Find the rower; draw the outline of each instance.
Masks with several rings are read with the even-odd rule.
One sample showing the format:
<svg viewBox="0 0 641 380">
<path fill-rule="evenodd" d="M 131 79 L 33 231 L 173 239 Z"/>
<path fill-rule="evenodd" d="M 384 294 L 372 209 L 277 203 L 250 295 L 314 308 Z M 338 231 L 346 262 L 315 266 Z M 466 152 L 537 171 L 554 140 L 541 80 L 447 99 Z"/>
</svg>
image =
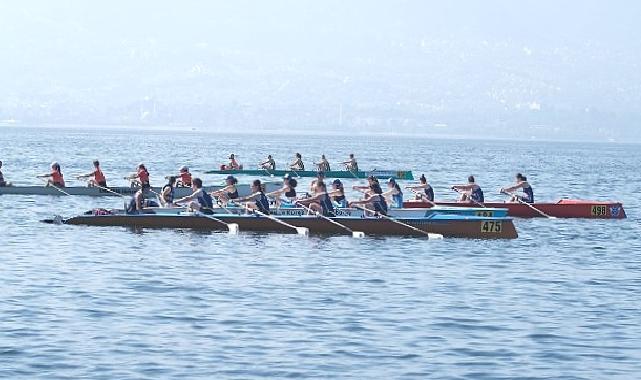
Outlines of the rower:
<svg viewBox="0 0 641 380">
<path fill-rule="evenodd" d="M 383 193 L 384 198 L 391 199 L 390 206 L 396 208 L 403 208 L 403 193 L 400 187 L 394 178 L 389 178 L 387 182 L 388 190 Z"/>
<path fill-rule="evenodd" d="M 359 201 L 354 201 L 349 203 L 350 207 L 358 205 L 368 205 L 376 214 L 387 215 L 388 207 L 385 198 L 382 194 L 382 189 L 378 183 L 372 183 L 366 193 L 366 199 Z"/>
<path fill-rule="evenodd" d="M 451 189 L 461 193 L 459 200 L 459 202 L 480 203 L 484 203 L 484 194 L 480 186 L 476 184 L 474 176 L 468 176 L 468 184 L 462 185 L 453 185 Z"/>
<path fill-rule="evenodd" d="M 11 182 L 7 182 L 4 178 L 3 174 L 1 169 L 3 164 L 1 160 L 0 163 L 0 187 L 8 187 L 12 186 Z"/>
<path fill-rule="evenodd" d="M 520 173 L 516 173 L 516 184 L 512 186 L 504 188 L 501 188 L 500 192 L 503 193 L 510 194 L 511 196 L 510 202 L 516 203 L 517 202 L 534 203 L 534 195 L 533 190 L 526 177 Z M 512 192 L 522 188 L 523 194 L 515 194 Z"/>
<path fill-rule="evenodd" d="M 276 165 L 272 155 L 268 155 L 266 161 L 262 162 L 259 164 L 261 169 L 271 170 L 275 170 L 276 169 Z"/>
<path fill-rule="evenodd" d="M 144 208 L 151 207 L 159 207 L 158 203 L 152 200 L 147 199 L 151 190 L 149 185 L 146 185 L 139 188 L 136 192 L 132 197 L 125 211 L 128 214 L 137 214 L 143 212 Z"/>
<path fill-rule="evenodd" d="M 349 155 L 349 160 L 342 162 L 341 164 L 345 165 L 346 170 L 354 173 L 359 171 L 357 162 L 353 153 L 352 153 L 350 154 Z"/>
<path fill-rule="evenodd" d="M 331 196 L 334 203 L 335 207 L 342 208 L 347 208 L 347 202 L 343 185 L 340 179 L 335 179 L 332 183 L 332 190 L 329 195 Z"/>
<path fill-rule="evenodd" d="M 242 169 L 242 165 L 241 165 L 237 162 L 235 154 L 234 155 L 233 153 L 228 156 L 229 162 L 227 165 L 223 164 L 222 166 L 221 164 L 221 170 L 240 170 Z"/>
<path fill-rule="evenodd" d="M 174 176 L 170 176 L 168 179 L 168 183 L 163 186 L 161 190 L 159 199 L 162 207 L 174 207 L 175 186 L 178 179 Z"/>
<path fill-rule="evenodd" d="M 413 185 L 404 187 L 412 191 L 416 194 L 416 200 L 426 200 L 429 202 L 434 202 L 434 191 L 432 187 L 428 182 L 424 174 L 422 174 L 419 180 L 420 183 L 417 185 Z M 424 191 L 421 193 L 416 191 L 420 189 Z"/>
<path fill-rule="evenodd" d="M 146 188 L 144 187 L 150 188 L 150 175 L 144 164 L 140 163 L 137 167 L 137 172 L 132 174 L 124 179 L 131 180 L 131 187 L 141 187 Z"/>
<path fill-rule="evenodd" d="M 325 173 L 322 171 L 318 171 L 315 179 L 311 181 L 310 186 L 310 190 L 307 196 L 310 197 L 315 195 L 316 187 L 316 183 L 324 181 L 325 177 Z"/>
<path fill-rule="evenodd" d="M 236 186 L 237 182 L 238 182 L 236 178 L 230 175 L 226 179 L 226 186 L 219 190 L 211 192 L 210 194 L 212 197 L 216 197 L 224 204 L 239 198 L 238 190 Z"/>
<path fill-rule="evenodd" d="M 370 188 L 372 184 L 377 184 L 379 183 L 378 178 L 377 178 L 372 175 L 371 175 L 367 177 L 368 185 L 364 186 L 360 185 L 355 185 L 352 187 L 353 189 L 361 192 L 368 191 Z"/>
<path fill-rule="evenodd" d="M 191 187 L 192 183 L 192 175 L 189 170 L 190 169 L 186 166 L 184 165 L 179 168 L 178 180 L 177 178 L 176 185 L 179 187 Z"/>
<path fill-rule="evenodd" d="M 334 213 L 334 208 L 333 203 L 331 197 L 327 191 L 327 187 L 323 180 L 319 180 L 316 184 L 315 195 L 307 199 L 297 202 L 304 205 L 308 205 L 309 209 L 320 213 L 324 216 L 328 217 L 332 217 L 336 216 Z"/>
<path fill-rule="evenodd" d="M 317 166 L 317 170 L 320 172 L 327 172 L 331 170 L 330 168 L 330 164 L 326 158 L 324 154 L 320 156 L 322 157 L 321 158 L 320 162 L 314 164 Z"/>
<path fill-rule="evenodd" d="M 189 202 L 187 207 L 188 211 L 207 211 L 211 212 L 213 207 L 213 203 L 212 198 L 208 193 L 203 190 L 203 184 L 201 178 L 194 178 L 192 182 L 192 194 L 184 197 L 173 202 L 177 204 Z"/>
<path fill-rule="evenodd" d="M 296 171 L 304 171 L 304 164 L 302 160 L 302 156 L 300 153 L 296 153 L 295 155 L 295 159 L 290 165 L 290 169 Z"/>
<path fill-rule="evenodd" d="M 65 187 L 65 184 L 63 176 L 60 165 L 56 162 L 51 163 L 51 173 L 39 175 L 36 177 L 41 178 L 49 178 L 47 181 L 46 186 Z"/>
<path fill-rule="evenodd" d="M 106 178 L 100 167 L 100 164 L 98 160 L 93 161 L 94 170 L 89 173 L 77 176 L 78 179 L 93 177 L 87 183 L 87 187 L 93 187 L 97 186 L 102 187 L 107 187 Z"/>
<path fill-rule="evenodd" d="M 269 200 L 264 192 L 263 184 L 258 179 L 253 181 L 251 188 L 252 194 L 246 197 L 242 197 L 238 198 L 238 202 L 248 202 L 244 204 L 247 209 L 251 209 L 256 210 L 264 214 L 270 214 Z"/>
<path fill-rule="evenodd" d="M 297 194 L 295 189 L 297 185 L 296 179 L 292 178 L 287 172 L 283 178 L 283 186 L 282 188 L 266 194 L 269 197 L 273 197 L 275 200 L 275 205 L 277 208 L 284 207 L 288 208 L 290 207 L 294 207 L 294 203 L 296 200 Z"/>
</svg>

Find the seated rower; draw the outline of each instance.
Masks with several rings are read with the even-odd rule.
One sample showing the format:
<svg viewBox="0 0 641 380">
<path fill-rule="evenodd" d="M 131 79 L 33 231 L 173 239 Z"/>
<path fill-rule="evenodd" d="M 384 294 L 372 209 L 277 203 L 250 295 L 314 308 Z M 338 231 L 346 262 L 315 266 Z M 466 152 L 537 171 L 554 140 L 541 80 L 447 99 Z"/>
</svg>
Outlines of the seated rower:
<svg viewBox="0 0 641 380">
<path fill-rule="evenodd" d="M 511 195 L 510 202 L 515 203 L 517 202 L 534 203 L 534 195 L 533 190 L 526 177 L 520 173 L 516 173 L 516 184 L 510 187 L 505 188 L 501 188 L 500 192 Z M 523 194 L 515 194 L 514 192 L 519 189 L 522 189 Z"/>
<path fill-rule="evenodd" d="M 263 185 L 260 180 L 254 180 L 251 187 L 252 194 L 246 197 L 241 197 L 236 200 L 239 202 L 244 202 L 244 206 L 248 209 L 252 210 L 256 210 L 264 214 L 270 214 L 269 200 L 264 192 Z"/>
<path fill-rule="evenodd" d="M 394 178 L 389 178 L 387 182 L 388 187 L 387 191 L 383 192 L 383 196 L 391 201 L 389 204 L 391 207 L 398 208 L 403 208 L 403 193 L 400 187 Z"/>
<path fill-rule="evenodd" d="M 36 177 L 41 178 L 49 178 L 46 183 L 46 186 L 65 187 L 65 183 L 61 169 L 60 165 L 56 162 L 51 163 L 51 173 L 39 175 Z"/>
<path fill-rule="evenodd" d="M 282 188 L 267 194 L 266 195 L 275 199 L 275 205 L 277 208 L 284 207 L 293 207 L 295 202 L 297 198 L 297 194 L 295 189 L 297 185 L 297 181 L 293 178 L 292 179 L 288 172 L 284 177 L 283 186 Z"/>
<path fill-rule="evenodd" d="M 326 158 L 324 154 L 320 156 L 322 157 L 321 158 L 320 162 L 316 163 L 315 164 L 317 168 L 318 172 L 327 172 L 331 170 L 330 168 L 330 164 Z"/>
<path fill-rule="evenodd" d="M 242 169 L 242 165 L 241 165 L 237 162 L 235 154 L 230 154 L 228 158 L 230 160 L 228 164 L 226 166 L 225 164 L 221 165 L 221 170 L 240 170 Z"/>
<path fill-rule="evenodd" d="M 270 170 L 275 170 L 276 168 L 275 160 L 273 159 L 272 155 L 268 155 L 266 161 L 262 162 L 259 164 L 261 169 Z"/>
<path fill-rule="evenodd" d="M 355 185 L 352 187 L 353 189 L 361 192 L 365 192 L 370 190 L 372 184 L 377 184 L 379 183 L 378 178 L 375 177 L 371 175 L 367 177 L 368 185 L 364 186 L 360 185 Z"/>
<path fill-rule="evenodd" d="M 297 203 L 308 206 L 310 210 L 317 212 L 327 217 L 332 217 L 336 216 L 334 213 L 334 208 L 332 200 L 330 195 L 327 190 L 326 184 L 320 179 L 316 184 L 315 195 L 311 197 L 304 200 L 299 200 Z"/>
<path fill-rule="evenodd" d="M 94 169 L 92 172 L 86 174 L 80 175 L 77 178 L 79 179 L 92 177 L 94 178 L 89 179 L 87 183 L 87 187 L 107 187 L 106 178 L 104 174 L 101 170 L 99 161 L 94 159 L 93 163 Z"/>
<path fill-rule="evenodd" d="M 9 182 L 4 179 L 3 174 L 1 170 L 2 168 L 2 161 L 0 161 L 0 187 L 8 187 L 12 186 L 11 182 Z"/>
<path fill-rule="evenodd" d="M 238 190 L 236 186 L 237 182 L 238 182 L 236 178 L 230 175 L 226 179 L 226 186 L 219 190 L 211 192 L 210 195 L 219 199 L 222 204 L 226 204 L 230 201 L 233 201 L 239 198 Z"/>
<path fill-rule="evenodd" d="M 190 169 L 186 166 L 184 165 L 179 168 L 179 172 L 178 177 L 176 182 L 176 186 L 181 187 L 191 187 L 192 183 L 192 175 L 189 170 Z"/>
<path fill-rule="evenodd" d="M 425 201 L 430 202 L 434 202 L 434 192 L 432 186 L 428 184 L 427 180 L 424 174 L 422 174 L 419 180 L 420 183 L 418 185 L 414 185 L 406 186 L 405 188 L 410 190 L 416 195 L 416 199 Z M 422 188 L 422 192 L 418 191 Z"/>
<path fill-rule="evenodd" d="M 359 201 L 354 201 L 349 203 L 349 206 L 352 207 L 360 205 L 364 205 L 366 210 L 378 214 L 387 215 L 388 207 L 385 198 L 382 194 L 382 189 L 378 183 L 374 183 L 370 185 L 369 190 L 365 193 L 366 199 Z"/>
<path fill-rule="evenodd" d="M 194 178 L 192 182 L 192 194 L 179 199 L 174 201 L 175 204 L 187 203 L 187 211 L 197 211 L 210 212 L 213 207 L 213 202 L 212 198 L 208 193 L 203 190 L 203 184 L 201 178 Z"/>
<path fill-rule="evenodd" d="M 297 171 L 304 171 L 304 164 L 302 160 L 302 156 L 300 153 L 296 153 L 295 156 L 295 160 L 291 163 L 289 168 L 292 170 Z"/>
<path fill-rule="evenodd" d="M 352 152 L 349 156 L 349 160 L 342 162 L 341 164 L 345 165 L 346 170 L 354 173 L 359 171 L 357 162 L 353 153 Z"/>
<path fill-rule="evenodd" d="M 168 183 L 163 186 L 160 193 L 159 199 L 161 203 L 161 207 L 169 208 L 174 207 L 175 186 L 177 181 L 176 176 L 170 176 L 168 179 Z"/>
<path fill-rule="evenodd" d="M 140 163 L 137 167 L 137 171 L 129 176 L 124 178 L 131 181 L 131 187 L 135 187 L 150 188 L 150 175 L 144 164 Z"/>
<path fill-rule="evenodd" d="M 462 194 L 459 199 L 459 202 L 478 203 L 484 203 L 484 194 L 480 186 L 476 184 L 474 176 L 468 176 L 468 184 L 464 185 L 456 185 L 452 186 L 452 189 Z"/>
<path fill-rule="evenodd" d="M 152 207 L 160 207 L 155 201 L 147 199 L 149 195 L 150 191 L 150 186 L 143 186 L 137 190 L 135 194 L 131 197 L 130 201 L 125 211 L 128 214 L 135 214 L 142 213 L 145 208 Z"/>
<path fill-rule="evenodd" d="M 311 181 L 309 193 L 306 196 L 311 197 L 315 195 L 316 187 L 316 185 L 320 180 L 321 182 L 325 180 L 325 173 L 322 171 L 318 171 L 317 174 L 316 178 Z"/>
<path fill-rule="evenodd" d="M 332 184 L 332 191 L 328 194 L 331 196 L 334 203 L 335 207 L 340 208 L 347 208 L 347 200 L 346 200 L 344 188 L 342 183 L 339 179 L 335 179 Z"/>
</svg>

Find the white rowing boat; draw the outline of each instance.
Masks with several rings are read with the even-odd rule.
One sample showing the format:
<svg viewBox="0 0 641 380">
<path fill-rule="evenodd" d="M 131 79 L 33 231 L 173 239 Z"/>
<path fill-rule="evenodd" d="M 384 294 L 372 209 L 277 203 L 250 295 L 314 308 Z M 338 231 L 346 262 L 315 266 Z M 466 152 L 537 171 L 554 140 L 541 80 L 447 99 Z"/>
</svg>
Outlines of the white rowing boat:
<svg viewBox="0 0 641 380">
<path fill-rule="evenodd" d="M 8 194 L 17 195 L 44 195 L 59 196 L 67 194 L 81 196 L 117 196 L 118 194 L 126 196 L 134 194 L 139 188 L 124 186 L 109 187 L 109 191 L 96 187 L 67 187 L 61 188 L 61 191 L 53 187 L 37 186 L 11 186 L 9 187 L 0 187 L 0 195 Z M 193 192 L 189 187 L 177 187 L 175 190 L 175 197 L 178 198 L 189 195 Z M 240 196 L 247 196 L 251 192 L 249 184 L 238 184 L 236 186 Z M 267 192 L 274 191 L 282 187 L 282 182 L 277 181 L 275 182 L 269 182 L 265 183 Z M 225 185 L 203 186 L 207 192 L 216 191 L 222 189 Z M 161 187 L 152 187 L 153 191 L 158 193 L 161 191 Z"/>
</svg>

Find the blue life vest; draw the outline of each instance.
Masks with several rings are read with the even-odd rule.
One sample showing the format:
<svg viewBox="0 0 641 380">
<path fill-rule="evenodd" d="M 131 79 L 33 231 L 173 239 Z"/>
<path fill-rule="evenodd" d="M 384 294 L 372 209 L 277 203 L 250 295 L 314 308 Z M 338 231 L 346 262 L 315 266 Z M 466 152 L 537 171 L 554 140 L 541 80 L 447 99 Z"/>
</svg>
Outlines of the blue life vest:
<svg viewBox="0 0 641 380">
<path fill-rule="evenodd" d="M 320 199 L 319 202 L 320 205 L 322 210 L 322 214 L 325 216 L 335 216 L 334 213 L 334 209 L 333 204 L 331 199 L 327 193 L 324 193 Z"/>
<path fill-rule="evenodd" d="M 262 192 L 260 192 L 255 202 L 255 205 L 258 210 L 259 211 L 265 214 L 269 214 L 270 212 L 269 204 L 269 200 L 266 195 Z"/>
<path fill-rule="evenodd" d="M 434 200 L 434 192 L 433 188 L 429 185 L 424 189 L 425 196 L 426 194 L 426 199 L 433 202 Z"/>
<path fill-rule="evenodd" d="M 480 186 L 477 186 L 472 190 L 471 195 L 471 199 L 476 202 L 483 203 L 484 201 L 484 194 Z"/>
</svg>

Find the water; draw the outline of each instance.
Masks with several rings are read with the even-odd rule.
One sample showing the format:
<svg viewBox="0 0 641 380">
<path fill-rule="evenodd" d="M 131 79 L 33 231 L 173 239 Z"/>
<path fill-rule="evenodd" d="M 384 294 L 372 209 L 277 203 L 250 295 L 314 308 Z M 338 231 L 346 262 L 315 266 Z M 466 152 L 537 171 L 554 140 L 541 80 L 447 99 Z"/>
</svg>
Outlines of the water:
<svg viewBox="0 0 641 380">
<path fill-rule="evenodd" d="M 541 200 L 565 197 L 622 200 L 630 218 L 622 221 L 550 220 L 517 220 L 520 238 L 514 241 L 425 240 L 402 238 L 297 237 L 292 235 L 228 234 L 162 230 L 131 231 L 126 229 L 46 225 L 37 221 L 55 214 L 71 215 L 93 207 L 117 207 L 123 203 L 119 198 L 0 196 L 0 234 L 2 238 L 0 274 L 0 377 L 16 379 L 92 378 L 103 379 L 319 378 L 552 379 L 633 379 L 641 376 L 641 278 L 639 201 L 640 183 L 635 177 L 641 158 L 639 145 L 466 141 L 393 138 L 364 138 L 200 135 L 196 133 L 106 131 L 100 134 L 58 129 L 0 129 L 0 154 L 6 179 L 35 184 L 37 180 L 18 177 L 47 172 L 49 161 L 59 160 L 67 177 L 90 170 L 91 160 L 99 157 L 113 185 L 140 161 L 147 163 L 155 181 L 186 163 L 196 172 L 214 167 L 232 151 L 248 166 L 271 152 L 280 165 L 298 150 L 308 162 L 324 152 L 332 162 L 356 152 L 361 168 L 410 168 L 427 174 L 441 199 L 452 196 L 447 187 L 474 173 L 490 198 L 501 199 L 492 189 L 508 184 L 516 170 L 527 174 Z"/>
</svg>

